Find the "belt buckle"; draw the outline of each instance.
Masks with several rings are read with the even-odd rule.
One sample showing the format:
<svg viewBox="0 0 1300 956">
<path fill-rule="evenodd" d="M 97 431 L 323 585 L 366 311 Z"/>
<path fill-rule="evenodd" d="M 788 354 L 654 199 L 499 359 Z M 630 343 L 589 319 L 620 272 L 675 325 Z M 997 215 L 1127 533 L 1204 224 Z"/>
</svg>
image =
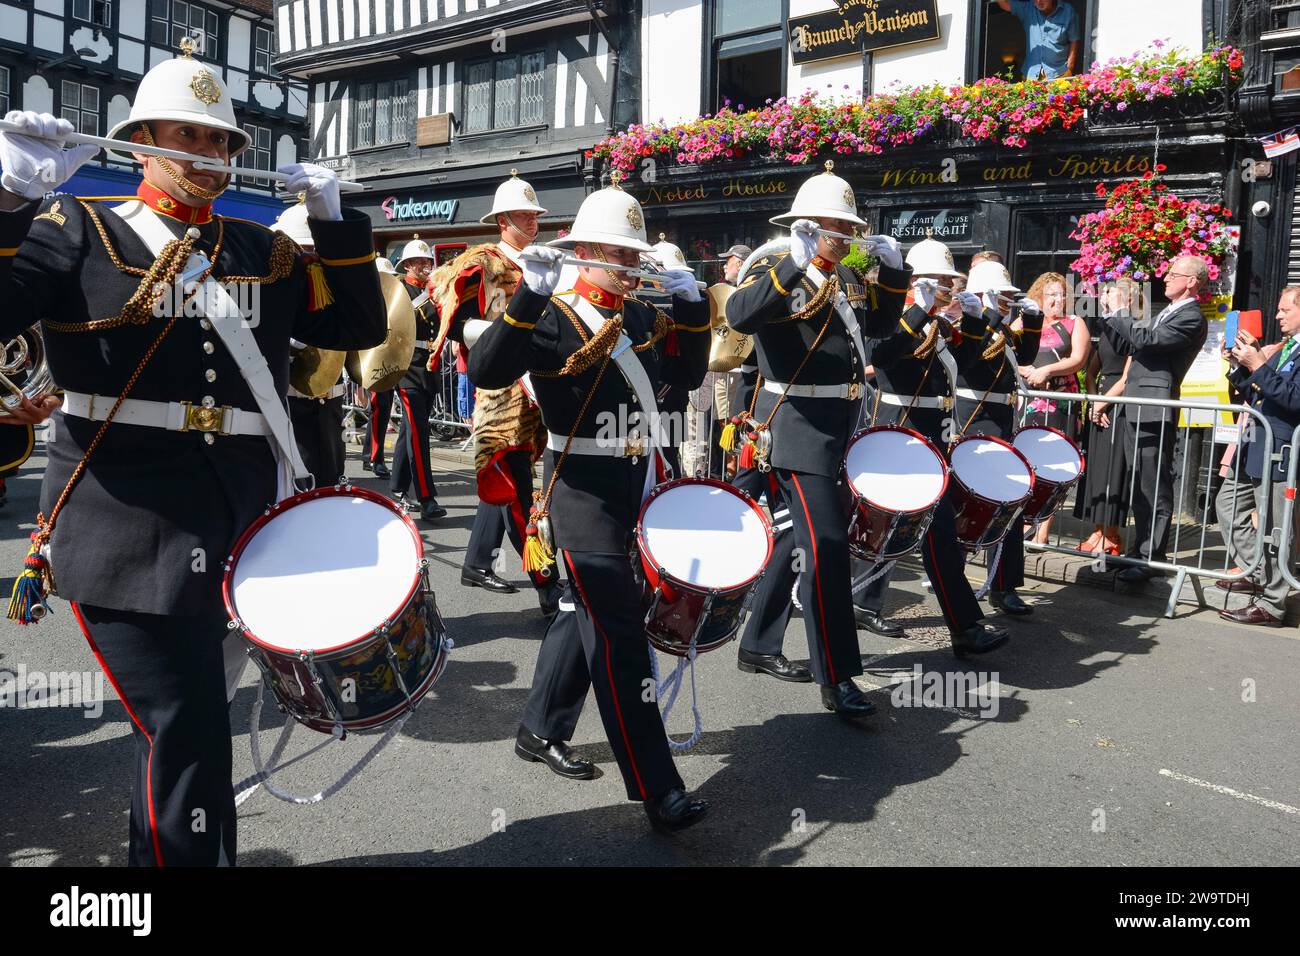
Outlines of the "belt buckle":
<svg viewBox="0 0 1300 956">
<path fill-rule="evenodd" d="M 624 444 L 624 457 L 638 458 L 646 455 L 646 443 L 644 438 L 628 438 Z"/>
<path fill-rule="evenodd" d="M 859 382 L 853 382 L 848 384 L 848 391 L 847 398 L 850 400 L 859 400 L 862 396 L 862 384 Z"/>
<path fill-rule="evenodd" d="M 940 398 L 940 406 L 943 411 L 947 412 L 952 411 L 954 404 L 954 398 L 950 395 L 945 395 Z"/>
<path fill-rule="evenodd" d="M 232 410 L 230 406 L 214 407 L 209 407 L 201 405 L 196 406 L 189 402 L 181 402 L 185 410 L 184 423 L 181 431 L 193 430 L 205 433 L 216 433 L 224 436 L 230 434 L 223 430 L 222 426 L 226 413 Z"/>
</svg>

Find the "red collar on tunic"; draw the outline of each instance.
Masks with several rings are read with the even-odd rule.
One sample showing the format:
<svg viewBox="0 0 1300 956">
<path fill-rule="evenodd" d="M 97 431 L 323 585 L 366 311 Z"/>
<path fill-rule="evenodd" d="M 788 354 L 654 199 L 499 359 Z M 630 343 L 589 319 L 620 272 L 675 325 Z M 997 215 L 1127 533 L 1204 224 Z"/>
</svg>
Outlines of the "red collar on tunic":
<svg viewBox="0 0 1300 956">
<path fill-rule="evenodd" d="M 194 225 L 207 224 L 213 220 L 211 203 L 200 206 L 190 206 L 179 202 L 147 181 L 142 180 L 137 191 L 138 198 L 148 207 L 158 213 L 183 223 Z"/>
<path fill-rule="evenodd" d="M 575 284 L 575 290 L 580 295 L 599 307 L 616 311 L 622 310 L 623 305 L 623 297 L 600 288 L 589 282 L 583 277 L 579 276 Z"/>
<path fill-rule="evenodd" d="M 812 264 L 821 271 L 828 274 L 834 274 L 836 269 L 836 264 L 829 261 L 819 255 L 815 255 L 812 259 Z"/>
</svg>

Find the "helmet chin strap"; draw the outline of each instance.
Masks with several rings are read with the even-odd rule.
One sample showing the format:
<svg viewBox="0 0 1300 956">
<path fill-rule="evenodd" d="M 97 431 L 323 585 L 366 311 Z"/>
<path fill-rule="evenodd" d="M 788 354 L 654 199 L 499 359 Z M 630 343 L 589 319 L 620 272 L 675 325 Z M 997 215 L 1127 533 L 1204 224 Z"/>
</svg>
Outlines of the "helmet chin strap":
<svg viewBox="0 0 1300 956">
<path fill-rule="evenodd" d="M 507 223 L 507 230 L 503 230 L 502 235 L 502 239 L 513 248 L 519 251 L 526 247 L 531 240 L 528 240 L 524 231 L 514 219 L 511 211 L 503 213 Z M 524 246 L 518 246 L 505 235 L 508 230 L 512 230 L 520 237 L 525 238 Z"/>
<path fill-rule="evenodd" d="M 625 296 L 636 286 L 624 280 L 619 270 L 608 268 L 603 270 L 614 284 L 619 294 Z M 599 243 L 592 243 L 592 247 L 598 262 L 609 263 Z"/>
<path fill-rule="evenodd" d="M 231 176 L 226 174 L 222 185 L 217 190 L 210 190 L 193 183 L 187 178 L 167 159 L 163 157 L 152 157 L 163 171 L 183 190 L 190 195 L 210 203 L 222 194 L 231 182 Z M 141 123 L 140 128 L 144 135 L 145 145 L 157 146 L 147 123 Z"/>
</svg>

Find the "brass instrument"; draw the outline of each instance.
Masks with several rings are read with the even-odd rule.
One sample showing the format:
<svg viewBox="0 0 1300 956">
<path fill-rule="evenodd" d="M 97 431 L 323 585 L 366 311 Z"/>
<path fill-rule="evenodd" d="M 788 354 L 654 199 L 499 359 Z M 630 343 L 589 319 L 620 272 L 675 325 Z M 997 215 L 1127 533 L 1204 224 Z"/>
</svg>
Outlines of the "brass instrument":
<svg viewBox="0 0 1300 956">
<path fill-rule="evenodd" d="M 380 273 L 379 278 L 385 301 L 388 323 L 388 333 L 383 343 L 371 349 L 360 351 L 349 351 L 346 355 L 344 366 L 352 380 L 370 391 L 385 391 L 395 387 L 408 370 L 414 353 L 416 324 L 412 302 L 397 276 Z"/>
<path fill-rule="evenodd" d="M 289 373 L 289 382 L 295 390 L 311 398 L 323 398 L 337 382 L 344 367 L 346 353 L 342 351 L 322 349 L 311 346 L 293 352 Z"/>
<path fill-rule="evenodd" d="M 0 415 L 8 415 L 25 398 L 32 399 L 52 391 L 55 386 L 49 367 L 42 333 L 38 325 L 33 325 L 4 344 L 4 354 L 0 364 Z"/>
<path fill-rule="evenodd" d="M 712 333 L 708 370 L 714 372 L 728 372 L 740 366 L 752 353 L 754 346 L 753 336 L 737 332 L 727 323 L 726 304 L 735 291 L 735 287 L 725 283 L 717 283 L 706 290 L 710 306 L 710 325 Z"/>
</svg>

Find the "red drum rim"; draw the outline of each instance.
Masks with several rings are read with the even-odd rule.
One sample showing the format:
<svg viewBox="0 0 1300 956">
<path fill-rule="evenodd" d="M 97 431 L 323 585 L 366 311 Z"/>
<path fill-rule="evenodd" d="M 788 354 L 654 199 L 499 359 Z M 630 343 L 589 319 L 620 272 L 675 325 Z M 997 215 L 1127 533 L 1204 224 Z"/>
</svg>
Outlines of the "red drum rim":
<svg viewBox="0 0 1300 956">
<path fill-rule="evenodd" d="M 950 468 L 940 448 L 922 434 L 905 426 L 891 425 L 879 425 L 862 429 L 852 436 L 845 450 L 845 459 L 841 467 L 846 483 L 854 497 L 890 514 L 907 515 L 918 515 L 930 511 L 946 495 L 948 487 Z M 942 483 L 938 495 L 928 504 L 917 509 L 901 510 L 874 500 L 856 489 L 848 478 L 847 469 L 847 460 L 848 450 L 862 437 L 870 432 L 891 431 L 904 433 L 921 441 L 934 453 L 942 471 Z"/>
<path fill-rule="evenodd" d="M 1009 501 L 1003 501 L 986 497 L 977 492 L 968 485 L 954 467 L 949 466 L 949 472 L 964 491 L 974 499 L 994 505 L 1004 506 L 1016 506 L 1025 504 L 1033 494 L 1036 476 L 1032 465 L 1024 455 L 1009 442 L 996 436 L 986 435 L 970 435 L 957 440 L 951 446 L 949 452 L 949 461 L 954 450 L 963 443 L 973 441 L 987 441 L 996 443 L 1011 451 L 1026 466 L 1030 479 L 1029 488 L 1023 497 Z"/>
<path fill-rule="evenodd" d="M 296 494 L 273 505 L 261 515 L 241 534 L 226 561 L 222 584 L 222 599 L 228 615 L 243 637 L 263 649 L 283 654 L 297 655 L 304 652 L 303 648 L 284 647 L 258 637 L 239 617 L 231 593 L 231 583 L 239 560 L 248 544 L 257 533 L 279 514 L 295 506 L 326 497 L 360 498 L 386 508 L 403 521 L 411 535 L 416 548 L 417 562 L 423 559 L 423 542 L 414 523 L 390 498 L 364 488 L 349 486 L 332 486 Z M 355 647 L 373 637 L 377 629 L 372 629 L 344 643 L 325 648 L 314 649 L 310 653 L 317 658 Z M 413 575 L 412 585 L 395 611 L 406 606 L 419 588 L 420 576 L 418 569 Z"/>
<path fill-rule="evenodd" d="M 759 518 L 766 533 L 767 552 L 758 572 L 735 584 L 716 587 L 704 587 L 681 581 L 670 575 L 676 587 L 701 593 L 725 593 L 752 584 L 761 576 L 770 561 L 774 546 L 774 537 L 768 517 L 752 498 L 745 492 L 719 479 L 682 477 L 658 485 L 652 489 L 639 511 L 635 532 L 639 552 L 644 560 L 657 570 L 662 567 L 655 559 L 646 543 L 643 528 L 645 514 L 652 503 L 663 493 L 678 485 L 705 485 L 720 488 L 742 500 Z"/>
<path fill-rule="evenodd" d="M 1014 438 L 1027 431 L 1041 431 L 1050 432 L 1065 440 L 1075 451 L 1078 457 L 1080 466 L 1078 474 L 1067 482 L 1062 482 L 1047 478 L 1040 478 L 1031 461 L 1030 465 L 1034 480 L 1053 485 L 1070 485 L 1082 478 L 1086 470 L 1086 456 L 1082 448 L 1068 435 L 1061 430 L 1047 425 L 1026 425 L 1017 429 L 1012 438 L 1012 445 L 1014 449 Z"/>
</svg>

